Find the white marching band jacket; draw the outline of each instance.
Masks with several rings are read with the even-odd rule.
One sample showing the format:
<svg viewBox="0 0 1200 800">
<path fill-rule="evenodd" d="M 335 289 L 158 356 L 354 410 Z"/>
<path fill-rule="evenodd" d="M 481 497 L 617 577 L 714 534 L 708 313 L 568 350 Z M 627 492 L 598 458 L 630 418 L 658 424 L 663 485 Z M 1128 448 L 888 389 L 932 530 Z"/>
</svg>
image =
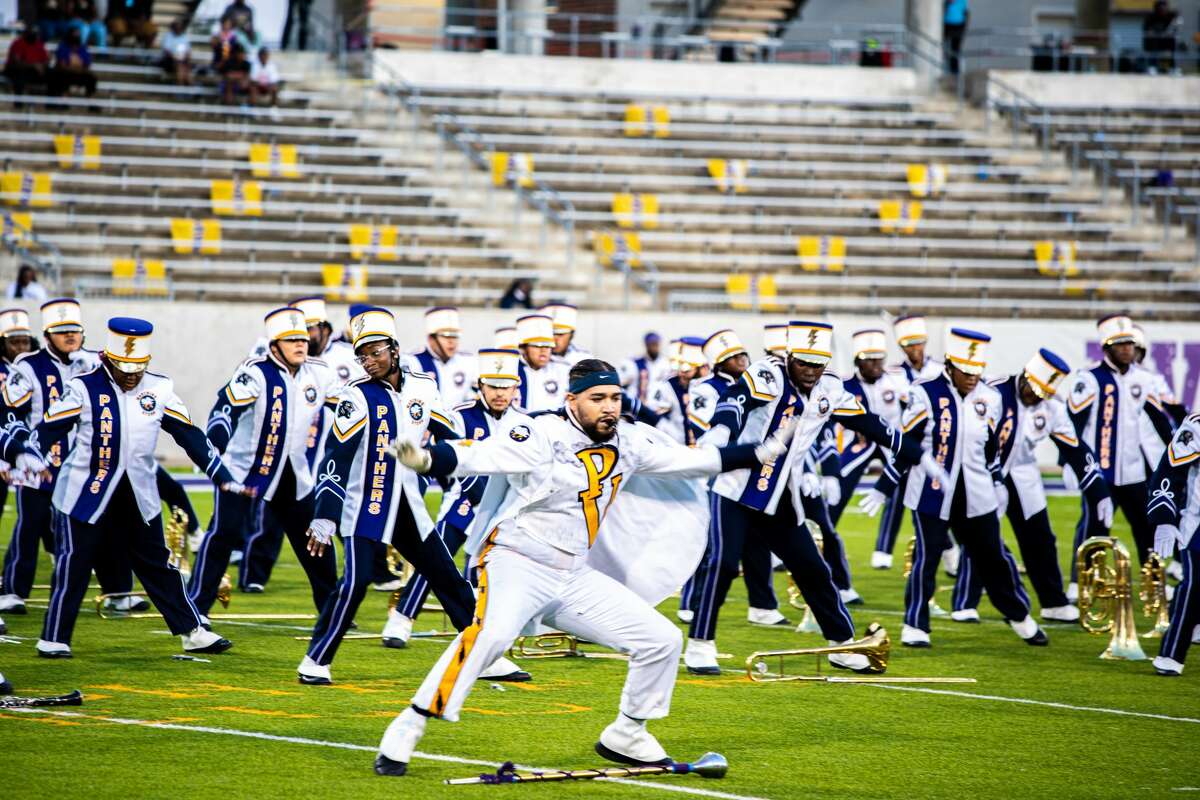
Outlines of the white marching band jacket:
<svg viewBox="0 0 1200 800">
<path fill-rule="evenodd" d="M 898 364 L 893 365 L 887 368 L 886 372 L 901 382 L 907 392 L 907 388 L 918 381 L 935 379 L 944 373 L 945 367 L 944 362 L 927 356 L 920 370 L 915 369 L 907 359 Z"/>
<path fill-rule="evenodd" d="M 403 356 L 410 371 L 424 373 L 434 380 L 440 394 L 442 408 L 450 409 L 472 400 L 475 395 L 475 387 L 477 379 L 477 359 L 474 353 L 458 352 L 447 361 L 442 361 L 427 348 Z"/>
<path fill-rule="evenodd" d="M 478 441 L 503 432 L 518 424 L 528 425 L 532 418 L 510 406 L 498 419 L 488 411 L 481 398 L 473 402 L 462 404 L 451 412 L 449 420 L 453 431 L 459 438 Z M 468 529 L 475 516 L 475 511 L 482 499 L 487 483 L 487 476 L 471 476 L 454 482 L 444 495 L 439 514 L 438 522 L 444 522 L 462 531 Z"/>
<path fill-rule="evenodd" d="M 1151 529 L 1161 525 L 1173 525 L 1179 528 L 1182 538 L 1181 546 L 1196 551 L 1195 533 L 1200 526 L 1200 414 L 1190 414 L 1179 426 L 1167 447 L 1152 477 L 1149 489 L 1147 511 Z"/>
<path fill-rule="evenodd" d="M 290 463 L 296 481 L 296 500 L 306 496 L 313 490 L 313 478 L 306 455 L 315 416 L 336 392 L 338 382 L 333 372 L 323 360 L 308 358 L 293 375 L 273 354 L 243 362 L 219 392 L 207 423 L 208 437 L 224 455 L 226 464 L 236 481 L 257 490 L 257 497 L 272 500 L 285 463 Z"/>
<path fill-rule="evenodd" d="M 668 377 L 670 372 L 670 366 L 669 359 L 664 355 L 660 355 L 658 359 L 651 360 L 644 355 L 628 359 L 619 366 L 618 371 L 622 387 L 631 399 L 644 402 L 647 398 L 651 387 Z"/>
<path fill-rule="evenodd" d="M 699 381 L 693 381 L 686 386 L 676 374 L 652 386 L 648 394 L 644 407 L 658 418 L 652 426 L 668 435 L 674 441 L 683 444 L 690 444 L 694 442 L 694 437 L 689 436 L 688 408 L 691 404 L 690 391 L 693 384 L 699 385 Z"/>
<path fill-rule="evenodd" d="M 534 370 L 521 359 L 518 364 L 518 373 L 521 380 L 517 404 L 522 411 L 530 414 L 546 411 L 552 411 L 562 407 L 566 394 L 568 382 L 569 366 L 563 362 L 551 359 L 543 368 Z"/>
<path fill-rule="evenodd" d="M 853 376 L 843 382 L 846 390 L 855 396 L 866 410 L 877 415 L 889 426 L 900 429 L 901 403 L 908 396 L 909 385 L 901 375 L 886 371 L 872 384 L 863 379 L 857 369 Z M 843 437 L 840 460 L 841 474 L 848 473 L 875 455 L 881 448 L 874 442 L 859 434 L 854 434 L 853 438 Z M 882 454 L 886 461 L 891 458 L 891 452 L 884 447 Z"/>
<path fill-rule="evenodd" d="M 440 395 L 433 380 L 424 374 L 406 372 L 399 393 L 387 382 L 363 378 L 350 382 L 335 398 L 333 420 L 324 452 L 318 460 L 314 518 L 331 520 L 337 524 L 340 536 L 359 536 L 380 541 L 390 542 L 401 498 L 407 503 L 422 540 L 435 528 L 424 503 L 417 474 L 397 462 L 389 451 L 389 445 L 396 438 L 422 438 L 433 424 L 435 436 L 452 437 L 450 418 L 442 409 Z"/>
<path fill-rule="evenodd" d="M 711 422 L 721 397 L 738 380 L 723 372 L 716 371 L 708 378 L 698 381 L 694 380 L 688 387 L 688 394 L 687 422 L 700 436 L 711 428 Z"/>
<path fill-rule="evenodd" d="M 1163 452 L 1165 440 L 1170 438 L 1170 428 L 1155 392 L 1155 377 L 1147 370 L 1134 363 L 1123 375 L 1108 360 L 1071 375 L 1068 409 L 1079 436 L 1093 450 L 1103 476 L 1110 485 L 1121 486 L 1138 483 L 1147 480 L 1145 461 L 1156 465 Z"/>
<path fill-rule="evenodd" d="M 13 462 L 22 449 L 40 455 L 48 442 L 58 441 L 70 428 L 75 430 L 74 442 L 65 457 L 54 489 L 53 506 L 74 519 L 94 524 L 104 512 L 113 493 L 123 477 L 128 478 L 144 521 L 149 522 L 162 513 L 156 475 L 158 466 L 154 455 L 160 429 L 168 433 L 187 453 L 190 459 L 218 484 L 233 480 L 211 443 L 191 421 L 186 408 L 176 394 L 170 378 L 147 371 L 132 392 L 124 392 L 114 384 L 102 367 L 70 380 L 63 394 L 50 406 L 32 433 L 22 425 L 11 426 L 12 439 L 4 446 L 5 459 Z"/>
</svg>

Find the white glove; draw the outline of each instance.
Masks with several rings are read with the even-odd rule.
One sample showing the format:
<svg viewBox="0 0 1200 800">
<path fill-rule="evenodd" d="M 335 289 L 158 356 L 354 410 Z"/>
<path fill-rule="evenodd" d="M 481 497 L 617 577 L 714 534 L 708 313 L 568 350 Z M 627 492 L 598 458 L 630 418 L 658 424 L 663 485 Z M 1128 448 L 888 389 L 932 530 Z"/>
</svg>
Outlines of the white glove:
<svg viewBox="0 0 1200 800">
<path fill-rule="evenodd" d="M 1114 511 L 1112 499 L 1107 497 L 1098 502 L 1096 508 L 1096 512 L 1105 528 L 1111 528 L 1113 523 Z"/>
<path fill-rule="evenodd" d="M 1003 518 L 1009 502 L 1009 493 L 1005 485 L 1001 483 L 993 483 L 998 506 L 996 512 L 998 518 Z"/>
<path fill-rule="evenodd" d="M 392 441 L 389 448 L 398 462 L 418 473 L 423 474 L 429 471 L 432 461 L 432 457 L 428 450 L 422 446 L 418 440 L 410 438 L 399 438 Z"/>
<path fill-rule="evenodd" d="M 1079 491 L 1079 485 L 1078 478 L 1069 466 L 1064 466 L 1062 474 L 1065 489 L 1071 492 Z"/>
<path fill-rule="evenodd" d="M 820 496 L 821 492 L 821 481 L 820 476 L 812 472 L 805 472 L 801 474 L 800 489 L 804 497 L 812 498 Z"/>
<path fill-rule="evenodd" d="M 16 457 L 15 465 L 18 470 L 22 470 L 31 475 L 38 475 L 47 469 L 46 463 L 39 457 L 29 453 L 21 453 Z"/>
<path fill-rule="evenodd" d="M 331 543 L 336 530 L 336 525 L 332 520 L 324 519 L 313 519 L 308 529 L 308 535 L 322 545 L 327 545 Z"/>
<path fill-rule="evenodd" d="M 1164 560 L 1172 557 L 1177 543 L 1183 548 L 1183 536 L 1178 526 L 1161 524 L 1155 529 L 1153 549 Z"/>
<path fill-rule="evenodd" d="M 860 511 L 871 517 L 875 517 L 886 503 L 887 497 L 881 492 L 875 489 L 871 489 L 858 503 L 858 507 Z"/>
<path fill-rule="evenodd" d="M 237 494 L 245 494 L 246 488 L 244 484 L 234 481 L 230 481 L 220 485 L 219 487 L 221 491 Z"/>
<path fill-rule="evenodd" d="M 822 483 L 824 495 L 827 503 L 831 506 L 837 506 L 841 499 L 841 487 L 839 478 L 830 476 L 822 478 Z"/>
<path fill-rule="evenodd" d="M 933 456 L 928 450 L 921 455 L 920 464 L 928 478 L 935 480 L 944 488 L 948 487 L 950 480 L 948 475 L 942 466 Z"/>
<path fill-rule="evenodd" d="M 780 425 L 772 435 L 755 448 L 755 456 L 761 464 L 773 461 L 786 454 L 790 445 L 791 440 L 799 423 L 799 417 L 791 416 Z"/>
</svg>

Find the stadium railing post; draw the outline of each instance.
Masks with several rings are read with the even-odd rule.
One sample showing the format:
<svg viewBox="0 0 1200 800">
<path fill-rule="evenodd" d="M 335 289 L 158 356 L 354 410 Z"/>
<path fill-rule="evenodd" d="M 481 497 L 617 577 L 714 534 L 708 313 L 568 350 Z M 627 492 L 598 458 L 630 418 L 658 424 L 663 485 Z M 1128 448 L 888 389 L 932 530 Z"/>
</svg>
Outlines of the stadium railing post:
<svg viewBox="0 0 1200 800">
<path fill-rule="evenodd" d="M 1140 209 L 1141 201 L 1140 182 L 1139 165 L 1135 158 L 1133 165 L 1133 174 L 1131 190 L 1132 204 L 1132 211 L 1131 216 L 1132 224 L 1136 225 L 1140 223 Z"/>
</svg>

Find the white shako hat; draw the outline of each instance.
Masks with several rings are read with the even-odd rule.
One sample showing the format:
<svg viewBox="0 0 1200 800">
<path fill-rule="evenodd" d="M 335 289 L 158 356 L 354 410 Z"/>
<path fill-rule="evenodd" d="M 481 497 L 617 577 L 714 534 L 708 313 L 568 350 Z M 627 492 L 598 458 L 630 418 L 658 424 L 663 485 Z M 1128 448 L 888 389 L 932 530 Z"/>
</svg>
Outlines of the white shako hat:
<svg viewBox="0 0 1200 800">
<path fill-rule="evenodd" d="M 775 354 L 785 355 L 787 350 L 787 334 L 788 326 L 785 322 L 784 323 L 768 324 L 764 326 L 763 335 L 763 347 L 765 351 Z"/>
<path fill-rule="evenodd" d="M 563 333 L 574 332 L 577 326 L 578 310 L 576 306 L 564 303 L 545 304 L 539 312 L 552 318 L 554 333 Z"/>
<path fill-rule="evenodd" d="M 553 323 L 552 318 L 544 314 L 532 314 L 520 317 L 517 321 L 517 336 L 519 344 L 540 347 L 550 347 L 554 346 L 553 331 Z"/>
<path fill-rule="evenodd" d="M 924 316 L 915 315 L 905 315 L 897 318 L 893 324 L 893 330 L 898 344 L 903 348 L 913 344 L 927 343 L 928 337 Z"/>
<path fill-rule="evenodd" d="M 461 328 L 458 308 L 453 307 L 436 307 L 425 311 L 425 318 L 426 334 L 431 335 L 439 335 L 451 337 L 459 337 L 461 333 Z"/>
<path fill-rule="evenodd" d="M 709 364 L 714 366 L 727 359 L 740 354 L 747 354 L 746 349 L 737 334 L 732 329 L 722 329 L 710 335 L 703 345 L 703 353 Z"/>
<path fill-rule="evenodd" d="M 306 325 L 311 326 L 329 322 L 325 298 L 318 296 L 309 296 L 292 300 L 289 305 L 301 311 L 304 315 Z"/>
<path fill-rule="evenodd" d="M 493 340 L 495 349 L 502 350 L 516 350 L 518 346 L 519 342 L 517 334 L 517 330 L 515 326 L 503 326 L 495 330 Z"/>
<path fill-rule="evenodd" d="M 981 376 L 987 364 L 987 352 L 992 337 L 983 333 L 963 328 L 951 328 L 946 341 L 945 356 L 946 360 L 964 373 Z"/>
<path fill-rule="evenodd" d="M 704 340 L 698 337 L 681 337 L 678 359 L 680 369 L 688 368 L 695 369 L 706 365 L 706 358 L 704 352 Z"/>
<path fill-rule="evenodd" d="M 291 306 L 285 306 L 274 310 L 265 315 L 264 320 L 267 341 L 294 340 L 298 339 L 309 340 L 304 311 Z"/>
<path fill-rule="evenodd" d="M 667 348 L 667 355 L 669 367 L 672 371 L 677 371 L 680 367 L 680 353 L 683 346 L 683 341 L 679 338 L 669 340 Z"/>
<path fill-rule="evenodd" d="M 1132 327 L 1134 336 L 1134 343 L 1135 347 L 1144 350 L 1149 350 L 1149 342 L 1144 329 L 1135 322 Z M 0 324 L 0 335 L 3 335 L 2 326 Z M 4 312 L 0 312 L 0 319 L 2 319 Z"/>
<path fill-rule="evenodd" d="M 151 357 L 151 341 L 153 330 L 152 324 L 144 320 L 130 317 L 113 317 L 108 322 L 104 354 L 117 370 L 127 373 L 143 372 L 147 367 Z"/>
<path fill-rule="evenodd" d="M 10 308 L 0 311 L 0 337 L 15 335 L 31 335 L 30 320 L 28 312 L 20 308 Z"/>
<path fill-rule="evenodd" d="M 350 323 L 350 328 L 352 336 L 352 345 L 355 350 L 362 345 L 379 341 L 389 341 L 393 343 L 398 343 L 394 315 L 388 310 L 378 307 L 367 307 L 360 310 L 358 314 L 352 317 Z"/>
<path fill-rule="evenodd" d="M 80 332 L 84 331 L 80 306 L 76 300 L 69 298 L 56 298 L 45 303 L 40 307 L 43 333 L 57 333 Z"/>
<path fill-rule="evenodd" d="M 1097 325 L 1100 342 L 1104 346 L 1126 342 L 1136 342 L 1136 337 L 1133 320 L 1128 316 L 1123 314 L 1117 314 L 1104 317 L 1098 321 Z"/>
<path fill-rule="evenodd" d="M 520 381 L 518 364 L 520 357 L 519 352 L 514 349 L 482 349 L 477 354 L 479 383 L 501 388 L 519 385 Z"/>
<path fill-rule="evenodd" d="M 885 358 L 887 354 L 887 341 L 885 331 L 878 329 L 864 329 L 852 333 L 852 342 L 853 358 L 858 359 L 878 359 Z"/>
<path fill-rule="evenodd" d="M 1055 395 L 1059 387 L 1070 372 L 1070 367 L 1065 361 L 1051 351 L 1043 348 L 1038 351 L 1030 360 L 1024 368 L 1024 374 L 1035 394 L 1043 399 L 1047 399 Z"/>
<path fill-rule="evenodd" d="M 832 357 L 832 326 L 826 323 L 809 321 L 790 321 L 788 327 L 787 340 L 789 356 L 798 360 L 814 364 L 826 365 Z"/>
</svg>

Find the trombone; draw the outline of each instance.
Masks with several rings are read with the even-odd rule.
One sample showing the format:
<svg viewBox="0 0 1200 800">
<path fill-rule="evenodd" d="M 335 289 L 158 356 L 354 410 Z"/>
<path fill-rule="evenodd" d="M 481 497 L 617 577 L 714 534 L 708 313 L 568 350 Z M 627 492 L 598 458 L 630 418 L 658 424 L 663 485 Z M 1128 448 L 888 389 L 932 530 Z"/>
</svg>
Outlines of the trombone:
<svg viewBox="0 0 1200 800">
<path fill-rule="evenodd" d="M 1147 660 L 1138 640 L 1133 609 L 1131 560 L 1127 549 L 1116 537 L 1098 536 L 1089 538 L 1081 544 L 1076 553 L 1079 594 L 1080 625 L 1091 634 L 1111 633 L 1110 643 L 1099 658 L 1109 660 Z"/>
<path fill-rule="evenodd" d="M 890 651 L 890 640 L 886 630 L 877 623 L 873 623 L 867 628 L 865 637 L 845 644 L 820 647 L 754 652 L 746 660 L 746 672 L 750 681 L 761 683 L 792 682 L 814 682 L 856 684 L 904 683 L 976 683 L 974 678 L 883 676 L 888 666 Z M 871 674 L 848 676 L 824 675 L 821 671 L 822 657 L 840 653 L 852 653 L 866 656 Z M 788 671 L 788 662 L 795 657 L 817 656 L 815 674 L 802 674 Z M 775 661 L 776 669 L 771 671 L 771 661 Z"/>
</svg>

